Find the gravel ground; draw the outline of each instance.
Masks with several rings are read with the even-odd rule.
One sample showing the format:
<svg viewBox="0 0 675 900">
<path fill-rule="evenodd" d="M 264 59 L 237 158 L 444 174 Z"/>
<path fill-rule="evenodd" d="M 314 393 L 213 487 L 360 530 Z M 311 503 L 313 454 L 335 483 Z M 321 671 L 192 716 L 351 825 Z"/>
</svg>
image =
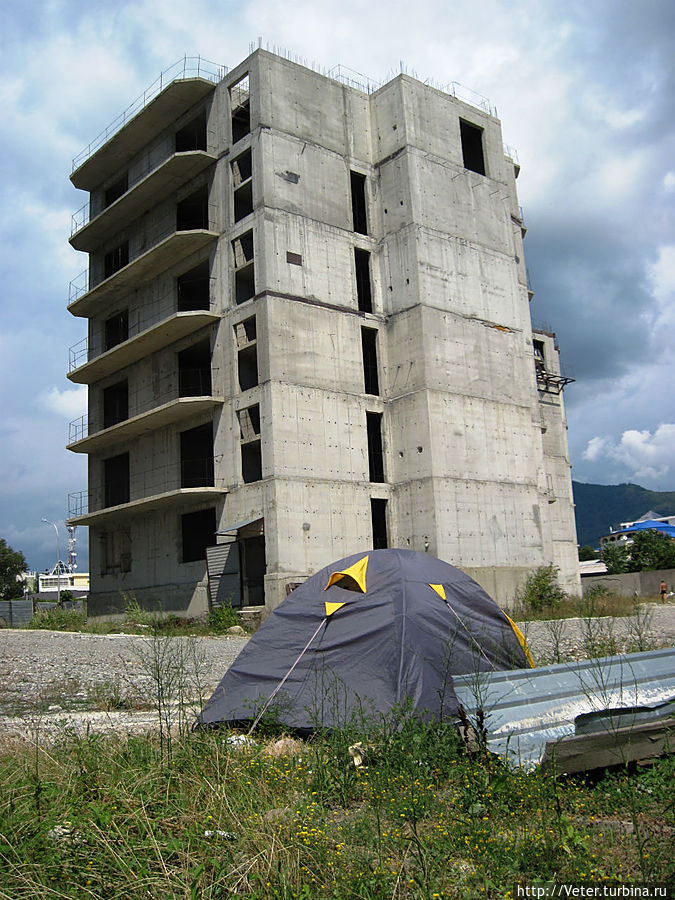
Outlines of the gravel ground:
<svg viewBox="0 0 675 900">
<path fill-rule="evenodd" d="M 162 660 L 168 671 L 175 671 L 177 658 L 190 677 L 193 696 L 208 697 L 246 643 L 248 638 L 235 637 L 161 638 L 156 649 L 152 649 L 152 639 L 144 636 L 67 633 L 32 630 L 1 630 L 0 635 L 0 732 L 10 735 L 29 733 L 39 715 L 40 725 L 52 732 L 61 728 L 134 730 L 152 727 L 155 715 L 152 710 L 152 661 Z M 588 620 L 578 619 L 519 623 L 537 663 L 587 657 L 589 644 L 608 652 L 675 645 L 675 605 L 647 604 L 639 617 Z"/>
</svg>

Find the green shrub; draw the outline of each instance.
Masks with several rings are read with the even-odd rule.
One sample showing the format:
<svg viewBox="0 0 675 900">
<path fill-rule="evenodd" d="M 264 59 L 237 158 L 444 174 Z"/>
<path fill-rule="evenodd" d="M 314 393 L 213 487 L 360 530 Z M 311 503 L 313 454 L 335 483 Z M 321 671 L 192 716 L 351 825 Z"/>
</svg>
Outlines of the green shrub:
<svg viewBox="0 0 675 900">
<path fill-rule="evenodd" d="M 83 612 L 67 611 L 57 607 L 52 609 L 35 613 L 27 627 L 31 629 L 36 629 L 62 631 L 81 631 L 84 627 L 86 623 L 86 614 Z"/>
<path fill-rule="evenodd" d="M 226 633 L 229 627 L 236 625 L 242 625 L 242 622 L 236 610 L 228 603 L 218 608 L 211 610 L 208 615 L 207 619 L 207 623 L 211 630 L 218 634 Z"/>
<path fill-rule="evenodd" d="M 516 593 L 516 600 L 526 611 L 539 612 L 545 609 L 554 608 L 563 602 L 567 597 L 566 593 L 557 582 L 559 568 L 553 564 L 538 568 L 529 575 L 525 583 Z"/>
</svg>

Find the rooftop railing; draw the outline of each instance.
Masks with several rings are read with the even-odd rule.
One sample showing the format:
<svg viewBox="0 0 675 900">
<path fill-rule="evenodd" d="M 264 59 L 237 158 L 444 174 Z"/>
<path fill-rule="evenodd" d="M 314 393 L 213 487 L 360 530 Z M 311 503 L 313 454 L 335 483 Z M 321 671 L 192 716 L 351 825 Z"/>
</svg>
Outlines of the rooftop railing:
<svg viewBox="0 0 675 900">
<path fill-rule="evenodd" d="M 165 88 L 174 81 L 183 80 L 190 78 L 202 78 L 217 83 L 227 74 L 227 67 L 206 60 L 199 56 L 195 57 L 185 56 L 160 73 L 156 80 L 140 95 L 73 159 L 72 166 L 72 172 L 77 169 L 104 144 L 122 128 Z"/>
</svg>

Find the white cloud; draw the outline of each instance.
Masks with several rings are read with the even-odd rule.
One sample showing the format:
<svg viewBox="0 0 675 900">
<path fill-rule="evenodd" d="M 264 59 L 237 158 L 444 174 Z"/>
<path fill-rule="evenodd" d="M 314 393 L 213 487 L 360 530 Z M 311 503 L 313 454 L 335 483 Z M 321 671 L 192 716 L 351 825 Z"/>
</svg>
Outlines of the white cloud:
<svg viewBox="0 0 675 900">
<path fill-rule="evenodd" d="M 639 479 L 650 481 L 661 479 L 668 475 L 672 477 L 675 473 L 675 455 L 673 451 L 675 444 L 675 423 L 665 423 L 659 425 L 653 433 L 648 430 L 639 431 L 632 429 L 624 431 L 619 440 L 615 441 L 607 437 L 594 437 L 588 443 L 582 457 L 589 462 L 597 462 L 605 458 L 609 463 L 621 465 L 631 479 Z"/>
<path fill-rule="evenodd" d="M 71 419 L 83 414 L 86 410 L 87 398 L 87 386 L 79 386 L 75 388 L 62 390 L 53 386 L 38 396 L 38 403 L 41 408 L 48 412 Z"/>
<path fill-rule="evenodd" d="M 675 171 L 670 171 L 664 176 L 663 183 L 664 187 L 667 192 L 675 192 Z"/>
</svg>

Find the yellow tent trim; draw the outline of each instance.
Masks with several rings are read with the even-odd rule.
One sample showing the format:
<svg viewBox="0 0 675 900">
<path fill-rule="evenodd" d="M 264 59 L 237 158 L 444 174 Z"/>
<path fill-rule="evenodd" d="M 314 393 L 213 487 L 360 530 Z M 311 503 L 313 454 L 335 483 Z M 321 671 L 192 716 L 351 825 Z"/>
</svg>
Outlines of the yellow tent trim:
<svg viewBox="0 0 675 900">
<path fill-rule="evenodd" d="M 506 617 L 511 625 L 516 636 L 522 648 L 531 667 L 535 669 L 535 664 L 525 638 L 523 634 L 514 621 L 505 613 Z"/>
<path fill-rule="evenodd" d="M 332 573 L 326 586 L 325 590 L 345 577 L 350 577 L 364 594 L 366 591 L 366 570 L 369 557 L 365 556 L 351 566 L 344 570 Z"/>
<path fill-rule="evenodd" d="M 444 586 L 441 584 L 430 584 L 429 586 L 444 600 L 446 600 L 446 596 Z"/>
<path fill-rule="evenodd" d="M 345 605 L 345 603 L 341 603 L 325 602 L 325 613 L 326 617 L 330 616 L 340 608 Z"/>
</svg>

